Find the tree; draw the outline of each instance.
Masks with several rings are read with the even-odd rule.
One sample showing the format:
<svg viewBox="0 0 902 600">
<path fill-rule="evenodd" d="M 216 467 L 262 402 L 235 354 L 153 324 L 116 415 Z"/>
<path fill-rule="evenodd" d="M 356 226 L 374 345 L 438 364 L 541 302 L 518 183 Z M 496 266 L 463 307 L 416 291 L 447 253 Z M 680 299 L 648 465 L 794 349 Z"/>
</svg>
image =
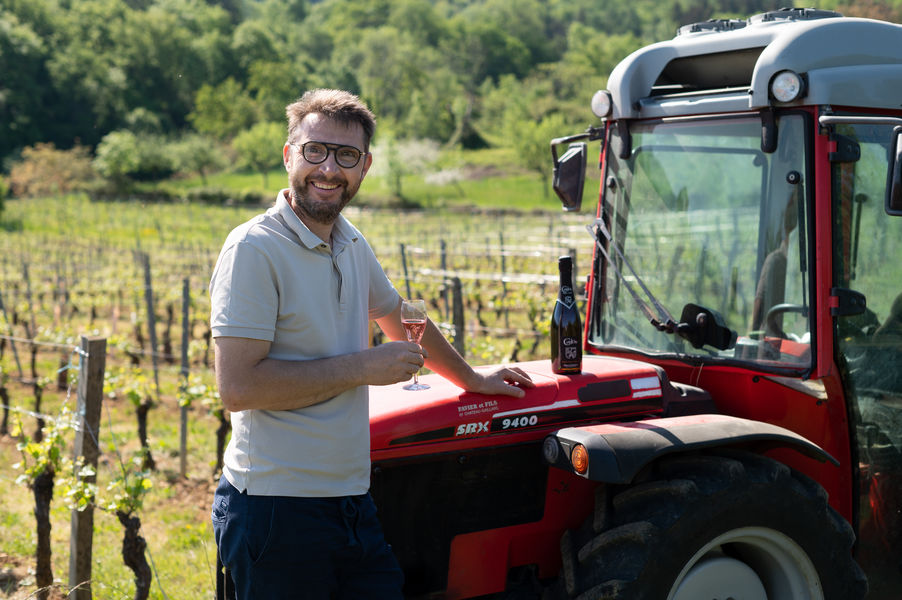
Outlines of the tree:
<svg viewBox="0 0 902 600">
<path fill-rule="evenodd" d="M 261 113 L 262 120 L 271 121 L 285 120 L 285 107 L 301 95 L 310 84 L 310 75 L 306 67 L 298 62 L 259 61 L 253 63 L 250 67 L 248 87 L 254 94 L 254 99 Z"/>
<path fill-rule="evenodd" d="M 505 74 L 512 74 L 517 77 L 525 76 L 529 69 L 530 51 L 522 41 L 512 37 L 492 23 L 481 20 L 473 20 L 460 17 L 451 20 L 449 37 L 440 46 L 439 51 L 445 56 L 452 69 L 458 74 L 469 92 L 475 92 L 486 79 L 496 81 Z"/>
<path fill-rule="evenodd" d="M 242 23 L 236 28 L 232 37 L 232 49 L 239 64 L 246 72 L 253 63 L 278 59 L 278 44 L 271 31 L 262 21 L 250 20 Z"/>
<path fill-rule="evenodd" d="M 139 136 L 128 130 L 117 130 L 106 135 L 98 146 L 93 164 L 98 173 L 113 183 L 118 190 L 125 190 L 132 181 L 149 181 L 163 179 L 175 172 L 175 160 L 170 151 L 169 145 L 162 136 L 147 135 Z"/>
<path fill-rule="evenodd" d="M 5 177 L 0 176 L 0 221 L 2 221 L 2 217 L 5 206 L 5 202 L 9 192 L 9 186 Z M 0 390 L 4 389 L 3 388 L 2 375 L 3 377 L 2 368 L 0 368 Z M 0 426 L 0 434 L 5 433 L 5 422 L 4 426 Z M 2 395 L 0 395 L 0 401 L 2 401 L 4 406 L 8 403 L 2 399 Z"/>
<path fill-rule="evenodd" d="M 384 176 L 392 195 L 403 203 L 405 199 L 403 193 L 403 177 L 423 172 L 438 159 L 439 149 L 437 143 L 426 140 L 415 140 L 411 139 L 400 141 L 390 136 L 386 135 L 380 137 L 380 141 L 373 147 L 373 154 L 379 156 L 380 160 L 374 160 L 370 172 L 374 174 Z"/>
<path fill-rule="evenodd" d="M 57 121 L 56 125 L 70 140 L 78 138 L 88 145 L 95 145 L 105 133 L 120 126 L 121 120 L 128 111 L 129 86 L 127 52 L 129 42 L 125 25 L 129 8 L 120 0 L 85 0 L 71 4 L 55 33 L 54 47 L 47 66 L 54 88 L 62 96 L 51 117 Z"/>
<path fill-rule="evenodd" d="M 257 108 L 253 100 L 242 86 L 234 79 L 230 77 L 218 85 L 214 86 L 205 84 L 198 90 L 195 100 L 195 108 L 188 117 L 198 132 L 211 135 L 222 140 L 230 139 L 239 132 L 248 128 L 256 121 Z"/>
<path fill-rule="evenodd" d="M 0 71 L 3 75 L 0 79 L 0 159 L 16 149 L 46 140 L 49 132 L 42 122 L 42 105 L 50 91 L 46 85 L 46 50 L 37 33 L 26 24 L 22 24 L 15 16 L 0 10 Z"/>
<path fill-rule="evenodd" d="M 566 129 L 564 117 L 558 114 L 551 114 L 537 123 L 530 121 L 522 121 L 516 127 L 516 134 L 513 139 L 521 165 L 538 175 L 544 183 L 543 188 L 544 198 L 549 196 L 549 184 L 552 166 L 549 144 L 550 140 L 561 135 Z"/>
<path fill-rule="evenodd" d="M 43 196 L 53 194 L 64 194 L 87 188 L 93 183 L 97 175 L 93 168 L 89 149 L 83 146 L 76 146 L 69 150 L 59 150 L 52 144 L 37 144 L 22 150 L 21 159 L 12 165 L 10 173 L 10 185 L 15 196 L 26 197 Z M 2 204 L 2 191 L 0 191 L 0 204 Z"/>
<path fill-rule="evenodd" d="M 282 164 L 282 154 L 281 149 L 285 143 L 286 131 L 282 125 L 272 122 L 262 122 L 237 135 L 233 141 L 233 145 L 239 156 L 241 163 L 260 172 L 263 178 L 263 186 L 267 188 L 267 179 L 268 171 L 278 167 Z"/>
<path fill-rule="evenodd" d="M 206 82 L 224 77 L 231 70 L 228 34 L 229 23 L 227 14 L 217 7 L 207 6 L 204 2 L 167 0 L 155 2 L 148 10 L 129 10 L 122 26 L 123 31 L 118 50 L 122 55 L 122 68 L 128 83 L 126 100 L 126 111 L 141 107 L 156 114 L 165 133 L 184 128 L 198 89 Z"/>
<path fill-rule="evenodd" d="M 172 153 L 177 169 L 183 173 L 198 174 L 205 186 L 207 182 L 206 175 L 225 166 L 227 160 L 224 154 L 224 145 L 212 138 L 198 134 L 189 134 L 172 145 Z"/>
</svg>

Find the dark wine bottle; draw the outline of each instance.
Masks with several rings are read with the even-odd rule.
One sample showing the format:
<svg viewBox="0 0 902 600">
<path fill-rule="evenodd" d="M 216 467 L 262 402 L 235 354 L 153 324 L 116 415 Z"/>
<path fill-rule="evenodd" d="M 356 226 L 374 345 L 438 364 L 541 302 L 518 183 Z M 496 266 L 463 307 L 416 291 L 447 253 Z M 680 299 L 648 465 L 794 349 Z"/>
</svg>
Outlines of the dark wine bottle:
<svg viewBox="0 0 902 600">
<path fill-rule="evenodd" d="M 569 255 L 559 257 L 560 284 L 558 297 L 552 315 L 550 330 L 552 371 L 556 373 L 571 374 L 581 372 L 582 350 L 582 331 L 580 318 L 575 299 L 572 282 L 572 260 Z"/>
</svg>

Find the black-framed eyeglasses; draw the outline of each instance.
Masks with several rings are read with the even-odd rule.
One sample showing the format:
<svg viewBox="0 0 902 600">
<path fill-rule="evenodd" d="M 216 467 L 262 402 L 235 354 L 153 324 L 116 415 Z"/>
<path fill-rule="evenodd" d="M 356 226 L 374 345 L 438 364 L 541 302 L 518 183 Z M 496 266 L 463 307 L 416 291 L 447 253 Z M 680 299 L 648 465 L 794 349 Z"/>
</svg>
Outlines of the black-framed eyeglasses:
<svg viewBox="0 0 902 600">
<path fill-rule="evenodd" d="M 316 141 L 309 141 L 303 144 L 289 143 L 292 147 L 299 148 L 304 159 L 311 164 L 319 164 L 327 160 L 330 151 L 332 152 L 338 165 L 344 168 L 353 168 L 358 164 L 362 156 L 368 153 L 359 150 L 355 147 L 347 145 L 342 145 Z"/>
</svg>

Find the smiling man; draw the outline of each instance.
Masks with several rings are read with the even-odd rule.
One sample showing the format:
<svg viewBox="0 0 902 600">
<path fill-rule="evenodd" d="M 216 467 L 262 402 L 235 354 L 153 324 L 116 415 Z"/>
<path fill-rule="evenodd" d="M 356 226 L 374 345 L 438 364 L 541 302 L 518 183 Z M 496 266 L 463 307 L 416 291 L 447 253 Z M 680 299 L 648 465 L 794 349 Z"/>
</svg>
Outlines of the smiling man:
<svg viewBox="0 0 902 600">
<path fill-rule="evenodd" d="M 230 570 L 239 600 L 258 598 L 362 599 L 401 598 L 403 576 L 381 530 L 370 494 L 368 385 L 385 385 L 407 380 L 424 364 L 466 390 L 519 397 L 533 384 L 522 370 L 504 368 L 478 373 L 464 361 L 430 320 L 420 345 L 406 341 L 400 317 L 401 300 L 361 233 L 340 214 L 356 193 L 374 159 L 368 148 L 376 125 L 372 113 L 356 96 L 340 90 L 312 90 L 287 108 L 288 139 L 282 150 L 290 187 L 279 192 L 274 207 L 231 231 L 222 249 L 210 283 L 216 378 L 223 404 L 232 414 L 232 435 L 224 457 L 223 475 L 214 497 L 212 520 L 221 561 Z M 374 320 L 392 341 L 369 348 L 369 321 Z"/>
</svg>

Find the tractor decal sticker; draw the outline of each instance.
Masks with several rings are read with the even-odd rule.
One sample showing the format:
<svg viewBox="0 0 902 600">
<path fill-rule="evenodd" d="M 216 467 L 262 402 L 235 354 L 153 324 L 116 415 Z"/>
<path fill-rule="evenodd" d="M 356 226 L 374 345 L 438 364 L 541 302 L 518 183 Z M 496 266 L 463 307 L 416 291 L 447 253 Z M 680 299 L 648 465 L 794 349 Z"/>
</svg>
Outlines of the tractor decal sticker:
<svg viewBox="0 0 902 600">
<path fill-rule="evenodd" d="M 659 378 L 655 376 L 641 378 L 631 379 L 629 383 L 632 391 L 632 398 L 637 398 L 658 397 L 662 395 L 661 383 Z"/>
<path fill-rule="evenodd" d="M 490 421 L 486 421 L 480 422 L 462 424 L 457 427 L 455 435 L 458 436 L 467 435 L 471 435 L 489 432 Z"/>
<path fill-rule="evenodd" d="M 565 400 L 563 401 L 558 401 L 546 406 L 524 408 L 496 413 L 491 417 L 494 419 L 501 417 L 508 417 L 516 415 L 521 415 L 525 413 L 532 413 L 554 411 L 564 408 L 579 406 L 579 400 Z"/>
<path fill-rule="evenodd" d="M 467 404 L 458 404 L 458 416 L 462 417 L 467 416 L 494 412 L 498 407 L 498 401 L 494 400 L 482 400 L 484 401 L 474 402 Z"/>
<path fill-rule="evenodd" d="M 588 419 L 613 418 L 655 414 L 662 412 L 662 406 L 660 385 L 652 388 L 650 380 L 655 378 L 634 379 L 639 383 L 633 397 L 587 405 L 578 399 L 563 400 L 544 406 L 537 406 L 495 413 L 483 420 L 471 419 L 450 426 L 422 432 L 394 439 L 389 443 L 393 446 L 453 439 L 459 437 L 478 436 L 498 432 L 529 429 Z M 496 401 L 487 401 L 459 407 L 459 412 L 474 410 L 478 413 L 485 410 L 489 404 L 497 406 Z"/>
<path fill-rule="evenodd" d="M 503 430 L 533 426 L 538 423 L 538 415 L 532 413 L 532 415 L 510 418 L 505 418 L 501 420 L 501 429 Z"/>
<path fill-rule="evenodd" d="M 560 401 L 544 407 L 534 407 L 498 413 L 492 416 L 491 431 L 494 432 L 551 425 L 586 419 L 625 416 L 639 414 L 654 414 L 662 411 L 661 398 L 646 399 L 640 396 L 639 398 L 589 405 L 584 404 L 577 400 Z"/>
</svg>

